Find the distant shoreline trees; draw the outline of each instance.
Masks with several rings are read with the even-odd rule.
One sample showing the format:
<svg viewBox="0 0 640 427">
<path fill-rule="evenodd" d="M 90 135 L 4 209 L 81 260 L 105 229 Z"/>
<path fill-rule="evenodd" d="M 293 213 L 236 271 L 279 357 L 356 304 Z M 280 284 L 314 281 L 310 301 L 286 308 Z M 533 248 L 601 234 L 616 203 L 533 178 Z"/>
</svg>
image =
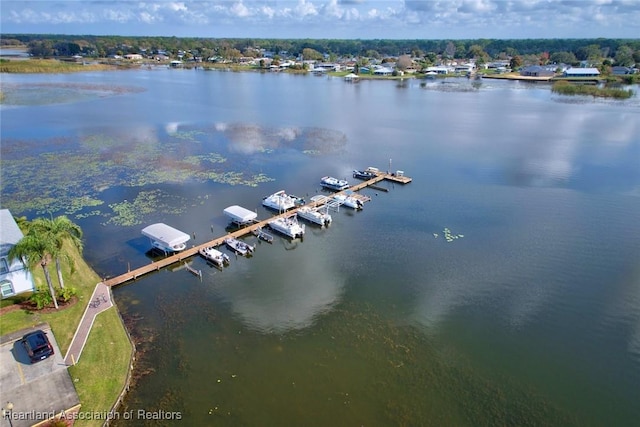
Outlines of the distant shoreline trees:
<svg viewBox="0 0 640 427">
<path fill-rule="evenodd" d="M 547 60 L 577 65 L 581 61 L 601 62 L 607 59 L 617 65 L 628 66 L 640 63 L 640 39 L 537 39 L 413 40 L 378 39 L 371 40 L 347 39 L 259 39 L 150 37 L 32 34 L 3 34 L 1 39 L 3 45 L 20 43 L 28 48 L 29 53 L 35 57 L 48 58 L 78 55 L 95 58 L 102 58 L 115 55 L 142 54 L 148 57 L 158 54 L 166 55 L 170 59 L 197 57 L 206 59 L 216 57 L 228 60 L 237 60 L 242 56 L 254 56 L 260 51 L 282 59 L 289 58 L 319 59 L 326 58 L 369 58 L 376 59 L 406 55 L 420 58 L 432 63 L 438 58 L 447 59 L 474 59 L 482 63 L 499 59 L 508 60 L 517 55 L 526 60 L 535 58 L 538 62 L 546 55 Z"/>
</svg>

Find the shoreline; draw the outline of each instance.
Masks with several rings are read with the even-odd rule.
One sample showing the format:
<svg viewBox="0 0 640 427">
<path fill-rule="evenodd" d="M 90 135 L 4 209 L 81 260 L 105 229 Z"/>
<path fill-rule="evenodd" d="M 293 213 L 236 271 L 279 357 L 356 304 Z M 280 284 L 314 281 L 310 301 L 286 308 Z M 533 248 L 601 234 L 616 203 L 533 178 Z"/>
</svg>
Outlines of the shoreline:
<svg viewBox="0 0 640 427">
<path fill-rule="evenodd" d="M 116 411 L 129 389 L 135 368 L 136 346 L 115 301 L 113 305 L 96 316 L 87 335 L 81 359 L 66 367 L 81 406 L 79 412 L 103 412 Z M 95 271 L 78 252 L 70 252 L 76 267 L 76 274 L 71 274 L 68 266 L 63 269 L 66 286 L 75 287 L 78 291 L 76 303 L 66 309 L 49 312 L 29 312 L 17 304 L 18 308 L 4 307 L 0 319 L 3 335 L 9 335 L 37 323 L 45 322 L 51 324 L 51 329 L 63 355 L 70 349 L 72 340 L 81 324 L 95 286 L 102 281 Z M 103 426 L 102 421 L 89 419 L 77 419 L 73 424 L 77 426 Z M 34 274 L 34 281 L 37 286 L 42 285 L 44 281 L 42 269 L 38 268 Z M 104 346 L 105 341 L 112 344 L 107 353 Z M 11 392 L 7 389 L 5 395 Z"/>
</svg>

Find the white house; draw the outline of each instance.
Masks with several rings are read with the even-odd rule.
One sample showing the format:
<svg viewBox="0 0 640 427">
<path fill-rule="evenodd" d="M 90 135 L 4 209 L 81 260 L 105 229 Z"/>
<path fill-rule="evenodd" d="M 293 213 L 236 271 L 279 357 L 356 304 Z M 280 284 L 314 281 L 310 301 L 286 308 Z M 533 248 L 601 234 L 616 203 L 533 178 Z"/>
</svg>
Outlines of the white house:
<svg viewBox="0 0 640 427">
<path fill-rule="evenodd" d="M 434 66 L 432 67 L 428 67 L 426 70 L 426 72 L 432 72 L 435 74 L 447 74 L 451 71 L 450 70 L 448 67 L 440 66 Z"/>
<path fill-rule="evenodd" d="M 565 77 L 597 77 L 601 74 L 597 68 L 569 68 L 563 72 Z"/>
<path fill-rule="evenodd" d="M 385 67 L 377 67 L 374 71 L 374 75 L 379 75 L 388 76 L 392 74 L 393 72 L 393 70 L 389 68 Z"/>
<path fill-rule="evenodd" d="M 4 298 L 25 292 L 30 292 L 35 290 L 34 282 L 31 273 L 25 265 L 20 259 L 13 259 L 11 262 L 8 257 L 9 250 L 22 239 L 23 235 L 13 217 L 8 209 L 0 209 L 0 285 L 1 297 Z"/>
</svg>

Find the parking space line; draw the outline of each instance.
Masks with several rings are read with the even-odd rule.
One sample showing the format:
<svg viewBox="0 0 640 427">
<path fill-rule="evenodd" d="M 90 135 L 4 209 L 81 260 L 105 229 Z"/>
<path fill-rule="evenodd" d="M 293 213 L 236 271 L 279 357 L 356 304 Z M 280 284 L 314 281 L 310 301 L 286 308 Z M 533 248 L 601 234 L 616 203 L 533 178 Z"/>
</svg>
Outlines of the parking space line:
<svg viewBox="0 0 640 427">
<path fill-rule="evenodd" d="M 16 363 L 20 378 L 21 382 L 21 383 L 23 386 L 26 382 L 24 375 L 24 373 L 21 367 L 21 365 L 20 363 Z"/>
</svg>

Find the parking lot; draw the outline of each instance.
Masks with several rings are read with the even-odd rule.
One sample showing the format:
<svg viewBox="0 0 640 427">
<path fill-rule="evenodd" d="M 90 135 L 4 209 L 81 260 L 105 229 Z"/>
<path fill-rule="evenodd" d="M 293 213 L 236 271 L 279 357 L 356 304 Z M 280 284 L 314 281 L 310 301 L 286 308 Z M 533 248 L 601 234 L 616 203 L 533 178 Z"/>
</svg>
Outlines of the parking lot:
<svg viewBox="0 0 640 427">
<path fill-rule="evenodd" d="M 46 323 L 33 328 L 23 330 L 0 338 L 0 393 L 2 397 L 2 408 L 6 409 L 7 403 L 11 402 L 13 406 L 11 418 L 13 427 L 30 426 L 47 419 L 52 415 L 71 408 L 79 404 L 79 400 L 61 353 L 51 329 Z M 44 360 L 32 364 L 26 351 L 20 342 L 21 336 L 38 329 L 43 330 L 47 335 L 55 351 L 54 355 Z"/>
</svg>

